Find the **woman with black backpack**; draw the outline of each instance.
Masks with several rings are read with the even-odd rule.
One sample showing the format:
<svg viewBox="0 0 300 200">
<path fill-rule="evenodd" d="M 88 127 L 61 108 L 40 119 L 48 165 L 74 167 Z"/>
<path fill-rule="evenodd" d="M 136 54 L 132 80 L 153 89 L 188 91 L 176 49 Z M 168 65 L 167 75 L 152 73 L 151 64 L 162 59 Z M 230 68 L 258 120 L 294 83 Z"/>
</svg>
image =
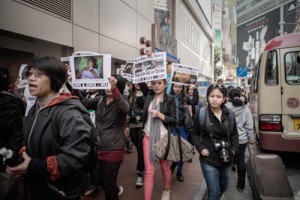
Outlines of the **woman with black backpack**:
<svg viewBox="0 0 300 200">
<path fill-rule="evenodd" d="M 238 153 L 238 134 L 235 120 L 232 112 L 224 105 L 226 100 L 227 91 L 223 85 L 213 84 L 208 87 L 206 97 L 208 102 L 208 106 L 201 108 L 199 114 L 195 116 L 192 134 L 194 144 L 199 153 L 201 167 L 208 189 L 208 200 L 219 200 L 224 192 L 228 189 L 230 167 L 231 167 L 234 155 Z"/>
</svg>

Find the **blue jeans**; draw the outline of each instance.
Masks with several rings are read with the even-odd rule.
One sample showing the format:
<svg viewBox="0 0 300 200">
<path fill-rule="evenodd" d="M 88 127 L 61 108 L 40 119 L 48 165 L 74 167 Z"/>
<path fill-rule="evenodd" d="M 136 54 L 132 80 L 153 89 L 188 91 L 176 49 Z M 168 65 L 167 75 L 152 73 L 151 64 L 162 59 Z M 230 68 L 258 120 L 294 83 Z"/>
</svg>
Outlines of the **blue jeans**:
<svg viewBox="0 0 300 200">
<path fill-rule="evenodd" d="M 224 192 L 228 189 L 229 181 L 229 175 L 231 166 L 223 167 L 215 167 L 207 163 L 204 159 L 200 159 L 201 168 L 207 185 L 208 191 L 208 200 L 219 200 Z"/>
</svg>

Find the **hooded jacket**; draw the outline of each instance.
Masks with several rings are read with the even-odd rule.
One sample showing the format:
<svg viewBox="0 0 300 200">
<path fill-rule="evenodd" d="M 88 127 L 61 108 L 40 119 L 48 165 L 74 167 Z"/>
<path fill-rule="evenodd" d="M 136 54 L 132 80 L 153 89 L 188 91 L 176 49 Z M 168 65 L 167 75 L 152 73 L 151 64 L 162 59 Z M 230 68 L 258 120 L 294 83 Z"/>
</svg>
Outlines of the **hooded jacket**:
<svg viewBox="0 0 300 200">
<path fill-rule="evenodd" d="M 246 105 L 240 106 L 233 106 L 232 102 L 227 102 L 225 105 L 233 110 L 235 117 L 238 131 L 239 137 L 239 144 L 244 144 L 249 142 L 249 141 L 254 139 L 253 119 L 252 116 L 250 109 Z"/>
<path fill-rule="evenodd" d="M 24 131 L 26 150 L 31 159 L 27 171 L 25 181 L 25 188 L 27 199 L 51 199 L 78 198 L 83 192 L 87 184 L 87 176 L 83 169 L 87 163 L 90 147 L 88 143 L 91 132 L 91 127 L 82 117 L 82 113 L 87 111 L 77 98 L 66 94 L 62 95 L 54 99 L 44 108 L 38 111 L 37 108 L 37 103 L 32 107 L 28 115 Z M 55 121 L 60 133 L 54 133 L 52 122 L 57 119 L 51 118 L 58 109 L 63 110 L 59 121 Z M 70 104 L 76 105 L 78 109 L 65 109 Z M 59 138 L 57 141 L 57 134 Z"/>
</svg>

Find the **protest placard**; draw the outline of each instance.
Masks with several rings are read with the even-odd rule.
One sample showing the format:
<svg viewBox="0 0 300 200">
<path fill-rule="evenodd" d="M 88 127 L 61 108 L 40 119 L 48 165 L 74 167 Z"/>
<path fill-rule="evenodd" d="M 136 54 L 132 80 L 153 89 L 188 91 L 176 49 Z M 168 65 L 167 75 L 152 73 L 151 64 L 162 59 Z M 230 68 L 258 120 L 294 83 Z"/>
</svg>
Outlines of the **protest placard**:
<svg viewBox="0 0 300 200">
<path fill-rule="evenodd" d="M 107 78 L 111 76 L 111 54 L 101 54 L 93 52 L 74 52 L 70 58 L 70 62 L 72 77 L 72 84 L 73 88 L 78 89 L 110 89 L 111 86 Z"/>
<path fill-rule="evenodd" d="M 123 76 L 123 72 L 126 65 L 120 65 L 120 68 L 116 68 L 116 74 Z"/>
<path fill-rule="evenodd" d="M 27 84 L 27 80 L 26 75 L 28 71 L 27 64 L 22 64 L 19 70 L 19 77 L 18 88 L 25 88 Z"/>
<path fill-rule="evenodd" d="M 134 76 L 134 60 L 128 60 L 125 66 L 123 71 L 122 76 L 128 80 L 128 81 L 132 81 Z"/>
<path fill-rule="evenodd" d="M 180 64 L 174 63 L 172 63 L 171 82 L 176 84 L 187 85 L 196 83 L 199 69 L 197 68 L 199 67 L 194 67 Z"/>
<path fill-rule="evenodd" d="M 146 82 L 154 80 L 166 79 L 167 78 L 166 59 L 166 53 L 164 52 L 160 52 L 158 53 L 154 53 L 150 56 L 146 55 L 144 56 L 138 57 L 133 61 L 135 62 L 134 67 L 134 74 L 133 83 L 137 83 Z"/>
</svg>

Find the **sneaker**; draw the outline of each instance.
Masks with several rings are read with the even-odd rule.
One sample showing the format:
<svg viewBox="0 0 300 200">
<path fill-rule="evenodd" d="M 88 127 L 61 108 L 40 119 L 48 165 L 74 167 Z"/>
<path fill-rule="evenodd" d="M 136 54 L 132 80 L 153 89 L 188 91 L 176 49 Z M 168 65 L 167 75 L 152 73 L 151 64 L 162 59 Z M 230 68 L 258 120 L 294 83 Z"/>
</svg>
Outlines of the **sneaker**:
<svg viewBox="0 0 300 200">
<path fill-rule="evenodd" d="M 136 182 L 136 187 L 142 187 L 143 185 L 143 180 L 142 176 L 138 176 Z"/>
<path fill-rule="evenodd" d="M 84 196 L 88 196 L 89 195 L 98 189 L 98 186 L 94 185 L 93 185 L 89 186 L 89 187 L 84 194 Z"/>
<path fill-rule="evenodd" d="M 161 200 L 169 200 L 170 198 L 170 190 L 163 190 L 163 191 L 162 195 Z"/>
<path fill-rule="evenodd" d="M 119 186 L 119 190 L 118 195 L 120 196 L 123 192 L 124 190 L 122 186 Z"/>
</svg>

